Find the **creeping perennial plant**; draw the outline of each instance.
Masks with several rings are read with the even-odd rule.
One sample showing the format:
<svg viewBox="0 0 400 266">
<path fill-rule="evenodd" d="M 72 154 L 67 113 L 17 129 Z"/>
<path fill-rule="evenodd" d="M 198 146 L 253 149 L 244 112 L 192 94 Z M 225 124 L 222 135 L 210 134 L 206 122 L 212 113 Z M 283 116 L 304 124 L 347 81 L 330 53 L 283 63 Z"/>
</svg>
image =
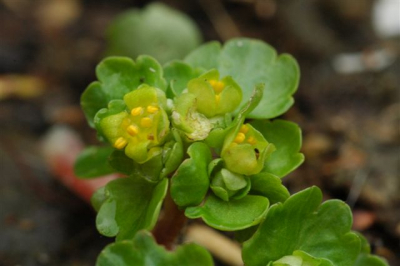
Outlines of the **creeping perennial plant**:
<svg viewBox="0 0 400 266">
<path fill-rule="evenodd" d="M 186 244 L 171 253 L 156 244 L 155 240 L 169 248 L 177 235 L 166 244 L 154 230 L 154 238 L 150 233 L 157 223 L 162 204 L 166 204 L 165 213 L 174 208 L 179 217 L 199 218 L 215 229 L 235 232 L 236 239 L 243 244 L 242 258 L 246 266 L 383 266 L 388 264 L 382 259 L 369 254 L 369 246 L 363 237 L 351 231 L 352 218 L 350 208 L 340 200 L 329 200 L 321 204 L 322 194 L 316 186 L 291 195 L 280 179 L 297 168 L 305 158 L 299 151 L 301 146 L 301 132 L 297 124 L 275 118 L 288 110 L 293 103 L 292 95 L 296 91 L 299 80 L 299 70 L 296 61 L 289 55 L 277 55 L 274 49 L 260 41 L 242 38 L 229 41 L 223 46 L 216 42 L 205 44 L 191 53 L 182 61 L 173 61 L 162 66 L 150 56 L 140 56 L 136 61 L 121 57 L 111 57 L 102 61 L 96 69 L 98 81 L 92 83 L 82 95 L 81 103 L 89 124 L 97 130 L 99 139 L 105 143 L 105 147 L 91 148 L 77 159 L 76 171 L 83 178 L 91 178 L 109 173 L 110 169 L 126 176 L 112 181 L 93 195 L 92 204 L 98 212 L 96 223 L 98 231 L 107 237 L 116 237 L 116 242 L 106 247 L 97 259 L 97 266 L 213 265 L 213 260 L 205 249 L 194 244 Z M 99 167 L 86 172 L 85 163 L 93 160 L 110 167 Z M 172 227 L 163 234 L 175 232 Z M 169 217 L 167 212 L 160 223 Z"/>
</svg>

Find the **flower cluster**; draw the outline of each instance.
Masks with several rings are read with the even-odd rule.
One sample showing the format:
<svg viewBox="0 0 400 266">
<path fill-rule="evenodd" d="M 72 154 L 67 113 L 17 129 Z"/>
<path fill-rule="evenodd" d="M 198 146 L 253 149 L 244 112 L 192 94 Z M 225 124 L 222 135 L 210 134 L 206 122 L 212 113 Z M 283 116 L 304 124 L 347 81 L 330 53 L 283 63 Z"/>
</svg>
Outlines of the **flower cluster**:
<svg viewBox="0 0 400 266">
<path fill-rule="evenodd" d="M 218 166 L 209 173 L 210 185 L 215 194 L 222 199 L 227 201 L 231 198 L 239 198 L 245 196 L 249 190 L 250 186 L 249 176 L 259 173 L 263 169 L 264 163 L 270 153 L 274 150 L 273 145 L 266 140 L 261 133 L 249 124 L 243 124 L 244 119 L 232 120 L 242 100 L 242 90 L 232 77 L 228 76 L 221 78 L 219 72 L 213 69 L 187 82 L 187 86 L 180 95 L 167 99 L 166 95 L 161 89 L 145 84 L 139 86 L 123 96 L 123 102 L 119 101 L 119 108 L 115 108 L 113 101 L 105 110 L 100 110 L 95 121 L 100 132 L 115 149 L 123 150 L 128 158 L 139 164 L 146 164 L 153 158 L 163 152 L 166 140 L 171 139 L 171 129 L 176 130 L 188 147 L 192 142 L 206 141 L 213 132 L 221 132 L 219 137 L 223 140 L 215 150 L 213 156 L 219 159 Z"/>
</svg>

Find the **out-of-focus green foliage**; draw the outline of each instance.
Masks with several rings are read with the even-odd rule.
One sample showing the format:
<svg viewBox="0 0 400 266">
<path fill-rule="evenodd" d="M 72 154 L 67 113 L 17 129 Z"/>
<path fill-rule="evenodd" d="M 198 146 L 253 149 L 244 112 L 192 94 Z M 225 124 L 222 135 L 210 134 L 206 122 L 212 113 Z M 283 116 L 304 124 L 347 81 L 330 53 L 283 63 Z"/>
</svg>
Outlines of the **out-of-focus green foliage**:
<svg viewBox="0 0 400 266">
<path fill-rule="evenodd" d="M 127 56 L 135 59 L 139 54 L 145 54 L 153 56 L 162 64 L 174 59 L 181 59 L 200 44 L 202 40 L 200 32 L 197 26 L 187 15 L 165 5 L 160 3 L 148 4 L 144 9 L 134 9 L 126 11 L 118 16 L 111 24 L 107 32 L 107 38 L 108 46 L 107 55 Z"/>
</svg>

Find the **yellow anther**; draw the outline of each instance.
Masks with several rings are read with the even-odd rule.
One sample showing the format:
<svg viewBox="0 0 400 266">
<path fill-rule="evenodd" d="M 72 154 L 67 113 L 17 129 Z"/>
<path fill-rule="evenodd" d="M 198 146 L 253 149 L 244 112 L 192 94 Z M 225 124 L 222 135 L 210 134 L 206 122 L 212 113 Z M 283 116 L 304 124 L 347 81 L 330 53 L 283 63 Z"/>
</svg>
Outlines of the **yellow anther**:
<svg viewBox="0 0 400 266">
<path fill-rule="evenodd" d="M 126 129 L 128 133 L 132 136 L 134 136 L 138 134 L 139 132 L 139 130 L 137 126 L 131 125 L 128 127 L 126 128 L 128 129 Z"/>
<path fill-rule="evenodd" d="M 223 82 L 219 81 L 218 81 L 215 86 L 212 87 L 214 87 L 214 91 L 219 94 L 220 93 L 222 92 L 225 86 L 225 84 Z"/>
<path fill-rule="evenodd" d="M 216 94 L 220 94 L 221 93 L 225 86 L 225 84 L 223 82 L 215 80 L 210 80 L 209 82 L 210 84 L 213 88 Z"/>
<path fill-rule="evenodd" d="M 154 106 L 147 106 L 147 112 L 152 114 L 156 113 L 159 109 L 158 107 Z"/>
<path fill-rule="evenodd" d="M 249 128 L 247 125 L 242 125 L 239 131 L 242 133 L 246 134 L 248 132 Z"/>
<path fill-rule="evenodd" d="M 217 83 L 219 81 L 215 80 L 209 80 L 210 85 L 214 88 L 214 87 Z"/>
<path fill-rule="evenodd" d="M 123 149 L 127 144 L 127 140 L 125 138 L 121 137 L 117 139 L 114 144 L 114 147 L 118 149 Z"/>
<path fill-rule="evenodd" d="M 235 143 L 242 143 L 245 139 L 245 135 L 243 133 L 239 132 L 234 140 Z"/>
<path fill-rule="evenodd" d="M 248 138 L 247 141 L 249 144 L 253 145 L 257 143 L 257 140 L 253 137 L 252 136 Z"/>
<path fill-rule="evenodd" d="M 148 128 L 150 128 L 152 125 L 152 119 L 148 117 L 145 117 L 141 119 L 140 123 L 141 127 Z"/>
<path fill-rule="evenodd" d="M 221 98 L 219 94 L 217 94 L 216 96 L 215 94 L 215 99 L 217 104 L 219 104 L 220 100 L 220 98 Z"/>
<path fill-rule="evenodd" d="M 135 107 L 137 108 L 133 108 L 131 111 L 131 115 L 134 116 L 138 116 L 142 114 L 143 110 L 143 108 L 141 107 Z"/>
</svg>

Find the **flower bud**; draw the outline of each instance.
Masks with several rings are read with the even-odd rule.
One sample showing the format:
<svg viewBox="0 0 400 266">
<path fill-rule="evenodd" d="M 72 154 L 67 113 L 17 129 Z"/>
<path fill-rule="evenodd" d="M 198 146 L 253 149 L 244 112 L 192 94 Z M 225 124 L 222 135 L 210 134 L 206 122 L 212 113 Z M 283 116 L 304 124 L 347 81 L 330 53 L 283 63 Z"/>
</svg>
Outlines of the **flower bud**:
<svg viewBox="0 0 400 266">
<path fill-rule="evenodd" d="M 243 197 L 247 194 L 250 189 L 250 178 L 232 172 L 224 168 L 223 168 L 216 172 L 215 176 L 212 177 L 211 186 L 210 186 L 216 196 L 228 202 L 231 198 L 235 199 L 239 199 Z"/>
</svg>

